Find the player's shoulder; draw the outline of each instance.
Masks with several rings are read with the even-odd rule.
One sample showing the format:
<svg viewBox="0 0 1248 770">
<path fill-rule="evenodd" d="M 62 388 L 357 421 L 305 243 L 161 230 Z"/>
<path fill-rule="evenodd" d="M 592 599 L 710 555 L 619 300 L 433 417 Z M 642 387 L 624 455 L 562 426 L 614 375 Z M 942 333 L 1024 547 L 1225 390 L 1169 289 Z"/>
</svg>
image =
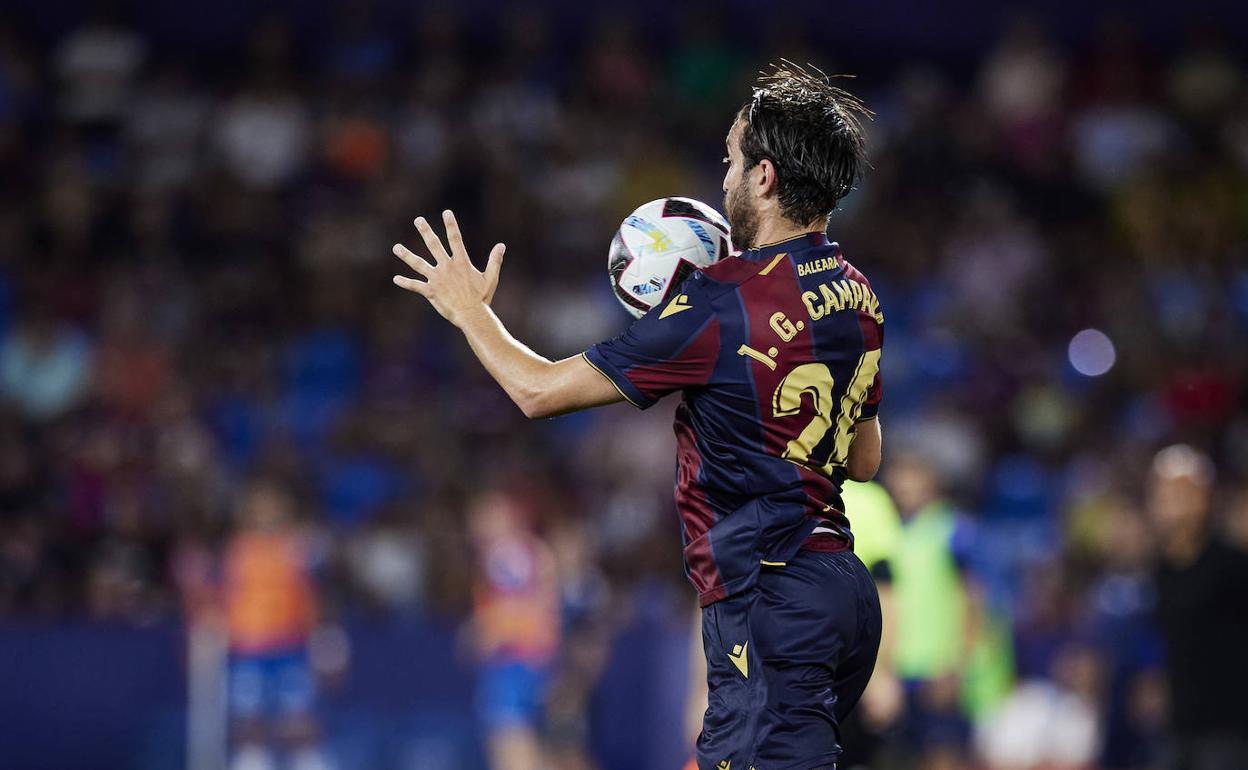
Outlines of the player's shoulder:
<svg viewBox="0 0 1248 770">
<path fill-rule="evenodd" d="M 771 272 L 775 264 L 770 260 L 751 260 L 736 256 L 729 256 L 692 273 L 682 291 L 712 299 L 735 290 L 743 284 L 761 275 L 771 274 L 777 276 L 788 273 L 781 271 Z M 821 258 L 831 266 L 835 265 L 844 277 L 862 284 L 870 288 L 871 284 L 866 275 L 846 259 L 838 243 L 832 242 L 825 244 L 825 249 L 830 248 Z M 781 254 L 780 256 L 789 256 L 801 260 L 802 254 Z"/>
<path fill-rule="evenodd" d="M 727 306 L 720 302 L 721 297 L 728 296 L 761 267 L 739 257 L 727 257 L 707 266 L 695 270 L 676 287 L 656 308 L 663 307 L 657 318 L 664 319 L 686 310 L 697 309 L 702 312 L 684 315 L 683 320 L 688 323 L 694 322 L 695 317 L 704 319 L 707 315 L 717 315 L 725 311 Z"/>
<path fill-rule="evenodd" d="M 699 285 L 699 290 L 709 296 L 716 296 L 733 290 L 756 275 L 766 267 L 765 263 L 744 259 L 738 256 L 729 256 L 699 270 L 692 276 Z"/>
</svg>

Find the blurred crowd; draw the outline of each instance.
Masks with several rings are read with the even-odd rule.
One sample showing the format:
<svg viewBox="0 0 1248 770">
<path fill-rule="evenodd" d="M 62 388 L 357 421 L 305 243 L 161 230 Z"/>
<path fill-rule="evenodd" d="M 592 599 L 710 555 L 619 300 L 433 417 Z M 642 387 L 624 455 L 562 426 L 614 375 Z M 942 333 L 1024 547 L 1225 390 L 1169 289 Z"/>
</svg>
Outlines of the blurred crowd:
<svg viewBox="0 0 1248 770">
<path fill-rule="evenodd" d="M 498 240 L 510 246 L 495 307 L 514 334 L 548 357 L 570 356 L 626 325 L 606 280 L 606 246 L 623 216 L 647 199 L 682 194 L 720 205 L 722 139 L 755 71 L 781 56 L 836 72 L 855 69 L 800 18 L 759 25 L 709 13 L 663 37 L 629 14 L 604 10 L 575 33 L 554 29 L 542 6 L 501 10 L 491 24 L 469 24 L 448 4 L 397 15 L 344 2 L 323 36 L 308 36 L 282 15 L 261 15 L 228 55 L 157 46 L 123 15 L 97 14 L 53 40 L 25 34 L 20 18 L 0 22 L 0 618 L 84 618 L 141 624 L 179 615 L 190 601 L 185 577 L 238 535 L 240 496 L 258 478 L 282 488 L 315 558 L 320 615 L 418 613 L 468 617 L 480 579 L 467 512 L 501 495 L 552 549 L 563 609 L 622 624 L 660 596 L 691 611 L 672 506 L 671 403 L 639 414 L 625 405 L 530 425 L 480 369 L 459 336 L 421 301 L 391 286 L 394 241 L 413 243 L 412 217 L 454 208 L 477 258 Z M 1106 18 L 1087 46 L 1061 46 L 1036 18 L 1016 17 L 966 73 L 914 63 L 849 82 L 873 110 L 870 172 L 829 224 L 848 257 L 871 277 L 886 314 L 883 481 L 906 525 L 937 497 L 948 504 L 949 579 L 968 623 L 945 636 L 958 653 L 911 651 L 918 688 L 869 696 L 861 725 L 895 766 L 962 767 L 975 756 L 997 768 L 1160 767 L 1173 752 L 1165 636 L 1155 608 L 1169 508 L 1194 498 L 1212 539 L 1245 546 L 1248 491 L 1248 69 L 1215 25 L 1193 26 L 1183 46 L 1161 52 L 1121 17 Z M 563 684 L 578 715 L 603 644 L 595 619 L 579 651 L 584 681 Z M 1201 493 L 1145 494 L 1175 473 Z M 1184 456 L 1157 470 L 1155 452 L 1181 441 Z M 1034 741 L 1038 724 L 1064 740 Z"/>
</svg>

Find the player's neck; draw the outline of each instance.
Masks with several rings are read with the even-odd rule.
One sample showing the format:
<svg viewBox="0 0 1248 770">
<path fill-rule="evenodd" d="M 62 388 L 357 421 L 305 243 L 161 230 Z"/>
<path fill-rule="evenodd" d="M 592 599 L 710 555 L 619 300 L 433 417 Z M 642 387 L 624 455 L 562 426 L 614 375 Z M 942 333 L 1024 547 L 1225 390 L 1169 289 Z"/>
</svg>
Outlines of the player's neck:
<svg viewBox="0 0 1248 770">
<path fill-rule="evenodd" d="M 811 224 L 801 225 L 780 217 L 761 222 L 752 248 L 759 248 L 767 245 L 779 243 L 808 233 L 823 232 L 823 226 Z"/>
</svg>

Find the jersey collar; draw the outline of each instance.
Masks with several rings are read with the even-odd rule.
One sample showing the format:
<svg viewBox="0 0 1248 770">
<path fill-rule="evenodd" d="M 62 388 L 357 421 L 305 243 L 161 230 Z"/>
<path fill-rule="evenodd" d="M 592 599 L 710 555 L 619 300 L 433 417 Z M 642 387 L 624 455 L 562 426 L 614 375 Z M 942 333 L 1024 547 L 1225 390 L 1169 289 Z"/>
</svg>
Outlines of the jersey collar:
<svg viewBox="0 0 1248 770">
<path fill-rule="evenodd" d="M 747 260 L 761 260 L 783 252 L 789 252 L 803 249 L 829 245 L 829 241 L 824 231 L 806 233 L 778 242 L 752 248 L 741 252 L 739 256 Z"/>
</svg>

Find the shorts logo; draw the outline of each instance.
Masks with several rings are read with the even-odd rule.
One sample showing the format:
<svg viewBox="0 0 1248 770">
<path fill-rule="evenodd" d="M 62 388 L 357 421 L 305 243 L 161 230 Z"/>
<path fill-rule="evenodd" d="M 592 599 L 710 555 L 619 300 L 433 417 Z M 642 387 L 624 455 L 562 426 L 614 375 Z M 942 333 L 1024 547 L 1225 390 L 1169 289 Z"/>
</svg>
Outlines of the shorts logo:
<svg viewBox="0 0 1248 770">
<path fill-rule="evenodd" d="M 717 765 L 718 770 L 731 770 L 731 760 L 729 759 L 719 762 Z"/>
<path fill-rule="evenodd" d="M 743 644 L 736 644 L 728 655 L 734 664 L 744 677 L 748 678 L 748 659 L 747 655 L 748 647 L 748 640 Z"/>
</svg>

